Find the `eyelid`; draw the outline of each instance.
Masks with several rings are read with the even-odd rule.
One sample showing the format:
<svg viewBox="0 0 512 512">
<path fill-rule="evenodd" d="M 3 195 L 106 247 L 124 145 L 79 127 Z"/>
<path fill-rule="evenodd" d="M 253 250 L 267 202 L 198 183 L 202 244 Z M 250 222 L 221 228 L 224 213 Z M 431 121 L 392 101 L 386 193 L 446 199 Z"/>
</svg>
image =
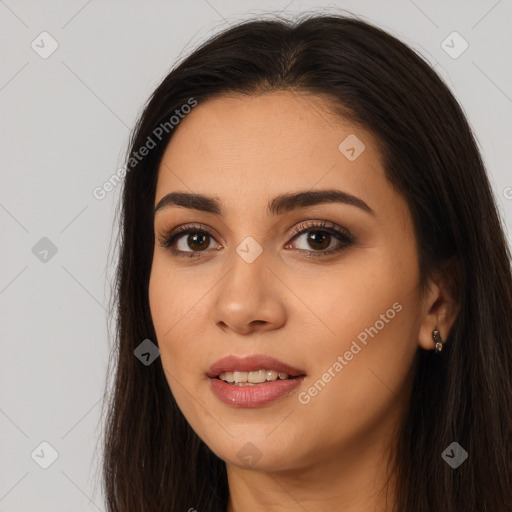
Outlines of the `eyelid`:
<svg viewBox="0 0 512 512">
<path fill-rule="evenodd" d="M 309 220 L 300 223 L 295 227 L 291 236 L 294 237 L 298 234 L 303 234 L 309 230 L 316 230 L 320 231 L 324 230 L 328 232 L 332 232 L 333 231 L 337 234 L 341 236 L 345 236 L 347 239 L 354 240 L 354 236 L 345 228 L 329 221 L 323 220 Z"/>
</svg>

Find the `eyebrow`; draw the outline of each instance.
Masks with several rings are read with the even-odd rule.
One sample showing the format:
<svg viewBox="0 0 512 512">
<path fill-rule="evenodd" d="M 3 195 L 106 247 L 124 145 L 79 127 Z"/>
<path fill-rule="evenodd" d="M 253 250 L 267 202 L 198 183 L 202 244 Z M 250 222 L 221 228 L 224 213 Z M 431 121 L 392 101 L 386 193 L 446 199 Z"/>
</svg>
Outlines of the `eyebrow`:
<svg viewBox="0 0 512 512">
<path fill-rule="evenodd" d="M 283 194 L 276 197 L 270 201 L 267 207 L 268 213 L 275 216 L 284 214 L 298 209 L 326 203 L 341 203 L 356 207 L 372 215 L 376 214 L 362 199 L 342 191 L 334 189 L 326 190 L 306 191 L 295 193 Z M 196 193 L 176 192 L 171 192 L 163 197 L 158 203 L 154 209 L 154 214 L 163 209 L 172 206 L 177 206 L 185 208 L 192 209 L 223 216 L 222 205 L 219 198 Z"/>
</svg>

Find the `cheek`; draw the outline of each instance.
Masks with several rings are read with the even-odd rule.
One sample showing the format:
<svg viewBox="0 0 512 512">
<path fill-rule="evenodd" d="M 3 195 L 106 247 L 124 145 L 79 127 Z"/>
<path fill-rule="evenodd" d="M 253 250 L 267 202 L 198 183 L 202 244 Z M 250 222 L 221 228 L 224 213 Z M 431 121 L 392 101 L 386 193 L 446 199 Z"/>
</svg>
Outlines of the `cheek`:
<svg viewBox="0 0 512 512">
<path fill-rule="evenodd" d="M 153 261 L 149 283 L 148 293 L 151 313 L 153 322 L 159 341 L 164 342 L 174 337 L 174 333 L 180 329 L 182 324 L 187 321 L 187 316 L 195 311 L 201 296 L 200 283 L 193 279 L 180 279 L 180 274 L 173 270 L 164 256 L 155 255 Z"/>
<path fill-rule="evenodd" d="M 162 364 L 169 380 L 169 374 L 175 374 L 178 367 L 179 356 L 180 352 L 187 344 L 178 343 L 180 326 L 186 319 L 188 301 L 185 298 L 185 290 L 180 289 L 177 283 L 173 280 L 171 275 L 162 259 L 155 256 L 153 262 L 150 278 L 148 292 L 151 315 L 160 350 Z M 172 381 L 168 381 L 171 386 Z"/>
<path fill-rule="evenodd" d="M 396 334 L 403 317 L 412 315 L 418 306 L 417 291 L 418 276 L 413 252 L 409 253 L 410 248 L 400 254 L 399 251 L 386 251 L 381 247 L 364 251 L 355 251 L 338 266 L 333 266 L 321 275 L 311 276 L 295 281 L 294 290 L 301 290 L 301 295 L 310 309 L 314 313 L 326 343 L 319 344 L 314 350 L 343 349 L 345 345 L 362 333 L 360 338 L 364 343 L 365 335 L 371 340 L 366 328 L 375 334 L 375 323 L 379 338 L 388 338 L 392 331 Z"/>
<path fill-rule="evenodd" d="M 203 279 L 179 279 L 179 273 L 173 270 L 164 256 L 155 256 L 151 272 L 148 291 L 151 315 L 158 342 L 162 364 L 168 381 L 176 397 L 180 392 L 180 385 L 190 388 L 193 382 L 197 382 L 198 376 L 202 378 L 205 370 L 202 358 L 205 353 L 205 335 L 202 323 L 206 314 L 202 299 L 205 287 Z M 179 385 L 173 378 L 178 378 Z"/>
<path fill-rule="evenodd" d="M 401 391 L 409 376 L 418 347 L 417 340 L 420 300 L 417 286 L 419 277 L 417 270 L 414 247 L 406 246 L 388 251 L 367 251 L 364 257 L 355 258 L 345 267 L 329 277 L 329 286 L 322 296 L 319 288 L 307 295 L 313 303 L 312 309 L 321 313 L 323 335 L 318 336 L 315 343 L 306 343 L 312 370 L 308 385 L 313 387 L 303 401 L 310 400 L 311 410 L 318 414 L 333 404 L 341 405 L 341 410 L 332 413 L 340 421 L 350 410 L 349 416 L 362 419 L 372 414 L 376 414 Z"/>
</svg>

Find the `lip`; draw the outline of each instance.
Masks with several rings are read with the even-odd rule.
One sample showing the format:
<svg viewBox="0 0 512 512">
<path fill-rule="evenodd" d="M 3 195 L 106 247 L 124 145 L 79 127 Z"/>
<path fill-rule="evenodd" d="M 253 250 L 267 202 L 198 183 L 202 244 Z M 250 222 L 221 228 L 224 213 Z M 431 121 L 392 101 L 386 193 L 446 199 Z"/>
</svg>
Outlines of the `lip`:
<svg viewBox="0 0 512 512">
<path fill-rule="evenodd" d="M 290 380 L 280 380 L 259 384 L 252 386 L 234 386 L 216 378 L 210 378 L 209 381 L 213 392 L 219 400 L 235 408 L 253 408 L 262 407 L 271 403 L 280 398 L 291 394 L 304 380 L 304 375 Z"/>
<path fill-rule="evenodd" d="M 232 355 L 220 359 L 211 366 L 207 373 L 208 377 L 213 378 L 217 377 L 221 373 L 225 372 L 244 371 L 256 371 L 261 369 L 274 370 L 285 373 L 294 377 L 305 375 L 304 371 L 293 367 L 283 362 L 269 356 L 261 355 L 251 355 L 242 358 Z"/>
<path fill-rule="evenodd" d="M 262 407 L 271 403 L 280 398 L 291 394 L 303 381 L 305 376 L 304 372 L 272 357 L 261 355 L 253 355 L 243 358 L 232 356 L 228 356 L 219 360 L 211 366 L 207 373 L 213 392 L 219 400 L 235 408 L 251 408 Z M 237 386 L 229 384 L 217 378 L 220 373 L 238 371 L 255 371 L 262 369 L 270 369 L 285 373 L 296 378 L 285 380 L 279 380 L 248 386 Z"/>
</svg>

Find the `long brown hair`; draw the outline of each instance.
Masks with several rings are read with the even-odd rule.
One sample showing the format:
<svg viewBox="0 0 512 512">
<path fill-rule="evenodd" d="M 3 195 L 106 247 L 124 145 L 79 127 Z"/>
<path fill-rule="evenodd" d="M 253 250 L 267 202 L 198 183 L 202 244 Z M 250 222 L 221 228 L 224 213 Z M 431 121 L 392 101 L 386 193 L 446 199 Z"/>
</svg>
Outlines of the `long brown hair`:
<svg viewBox="0 0 512 512">
<path fill-rule="evenodd" d="M 229 493 L 224 462 L 214 455 L 190 427 L 173 399 L 159 358 L 147 367 L 134 356 L 134 350 L 145 338 L 157 343 L 149 307 L 148 288 L 154 244 L 153 214 L 158 168 L 163 152 L 173 133 L 168 119 L 192 99 L 199 103 L 222 93 L 235 92 L 246 94 L 291 89 L 325 97 L 342 116 L 363 126 L 377 136 L 388 180 L 408 202 L 414 223 L 420 258 L 421 285 L 448 261 L 455 261 L 454 275 L 460 311 L 442 353 L 434 358 L 432 351 L 419 350 L 419 362 L 406 419 L 401 428 L 394 463 L 398 480 L 396 511 L 405 512 L 511 512 L 512 506 L 512 282 L 509 250 L 476 140 L 459 104 L 431 66 L 409 47 L 379 28 L 355 18 L 335 15 L 308 15 L 294 22 L 279 19 L 243 21 L 208 40 L 171 70 L 149 99 L 131 137 L 121 205 L 119 257 L 112 310 L 116 308 L 117 320 L 111 363 L 113 386 L 107 403 L 102 482 L 109 512 L 200 511 L 225 512 Z M 468 451 L 468 459 L 455 470 L 440 455 L 454 441 Z M 143 159 L 135 161 L 132 154 L 147 143 L 150 136 L 155 144 Z M 167 129 L 155 136 L 155 129 L 167 122 Z"/>
</svg>

